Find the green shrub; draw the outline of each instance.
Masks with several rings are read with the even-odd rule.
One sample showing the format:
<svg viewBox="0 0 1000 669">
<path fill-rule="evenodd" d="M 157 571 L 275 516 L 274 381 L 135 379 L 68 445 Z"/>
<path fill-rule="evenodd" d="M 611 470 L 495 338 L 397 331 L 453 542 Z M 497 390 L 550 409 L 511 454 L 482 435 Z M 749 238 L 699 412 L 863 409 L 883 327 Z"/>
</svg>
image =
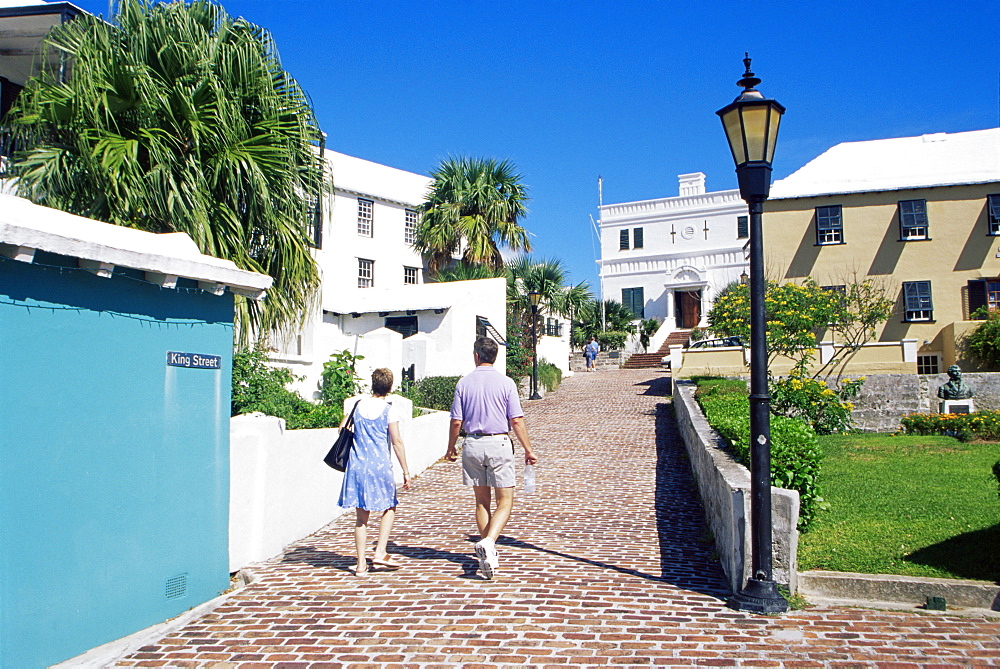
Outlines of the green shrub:
<svg viewBox="0 0 1000 669">
<path fill-rule="evenodd" d="M 313 404 L 287 388 L 287 384 L 297 380 L 289 369 L 272 367 L 267 364 L 267 355 L 262 348 L 245 348 L 234 352 L 232 384 L 231 416 L 256 412 L 285 419 L 287 429 L 330 427 L 338 426 L 342 418 L 342 408 Z"/>
<path fill-rule="evenodd" d="M 562 376 L 562 370 L 555 365 L 541 359 L 538 364 L 538 382 L 540 386 L 544 387 L 547 392 L 553 391 L 561 384 Z"/>
<path fill-rule="evenodd" d="M 267 362 L 267 353 L 261 348 L 245 348 L 234 352 L 233 365 L 231 407 L 231 416 L 254 412 L 261 412 L 269 415 L 283 417 L 290 414 L 306 412 L 311 404 L 298 394 L 287 389 L 286 385 L 297 379 L 288 369 L 271 367 Z"/>
<path fill-rule="evenodd" d="M 519 312 L 514 302 L 508 302 L 507 309 L 506 347 L 505 355 L 506 375 L 518 382 L 530 373 L 532 359 L 531 354 L 531 340 L 529 324 L 525 321 L 523 313 Z"/>
<path fill-rule="evenodd" d="M 771 448 L 771 485 L 798 491 L 800 497 L 799 530 L 806 530 L 819 511 L 829 507 L 820 494 L 818 479 L 822 454 L 815 432 L 801 420 L 782 416 L 772 416 L 770 422 Z M 730 443 L 734 457 L 745 466 L 750 467 L 750 446 L 749 401 L 745 381 L 716 379 L 700 381 L 696 396 L 711 426 Z"/>
<path fill-rule="evenodd" d="M 623 348 L 630 333 L 618 331 L 605 331 L 596 333 L 595 336 L 602 350 L 619 350 Z"/>
<path fill-rule="evenodd" d="M 1000 312 L 989 312 L 985 315 L 988 319 L 964 337 L 963 346 L 975 358 L 989 368 L 1000 368 Z"/>
<path fill-rule="evenodd" d="M 450 411 L 453 402 L 455 387 L 461 376 L 429 376 L 400 388 L 397 392 L 413 401 L 415 407 L 421 407 L 441 411 Z"/>
<path fill-rule="evenodd" d="M 771 397 L 771 410 L 774 414 L 801 419 L 818 434 L 846 433 L 852 430 L 854 421 L 852 415 L 853 404 L 850 400 L 857 396 L 865 380 L 864 376 L 854 380 L 844 380 L 838 389 L 829 388 L 825 381 L 815 379 L 792 373 L 789 377 L 772 380 L 769 386 Z"/>
<path fill-rule="evenodd" d="M 342 407 L 344 400 L 358 394 L 362 391 L 361 379 L 355 373 L 356 361 L 363 360 L 364 356 L 356 356 L 345 350 L 337 353 L 333 353 L 328 361 L 324 363 L 322 373 L 321 400 L 323 404 Z"/>
<path fill-rule="evenodd" d="M 314 429 L 338 427 L 344 416 L 342 405 L 315 405 L 310 403 L 310 410 L 305 413 L 297 413 L 285 417 L 287 429 Z"/>
</svg>

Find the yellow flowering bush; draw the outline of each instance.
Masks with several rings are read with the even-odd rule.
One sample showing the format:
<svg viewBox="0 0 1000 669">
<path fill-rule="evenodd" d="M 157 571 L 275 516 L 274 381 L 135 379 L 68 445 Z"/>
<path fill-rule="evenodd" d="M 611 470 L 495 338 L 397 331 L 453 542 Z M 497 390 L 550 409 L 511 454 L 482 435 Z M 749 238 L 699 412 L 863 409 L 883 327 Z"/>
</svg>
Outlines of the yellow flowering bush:
<svg viewBox="0 0 1000 669">
<path fill-rule="evenodd" d="M 857 396 L 864 381 L 864 377 L 853 380 L 844 378 L 837 389 L 830 388 L 825 381 L 804 377 L 800 374 L 794 373 L 788 377 L 770 380 L 771 410 L 774 414 L 803 420 L 818 434 L 844 433 L 852 430 L 854 422 L 852 416 L 853 403 L 849 401 Z"/>
</svg>

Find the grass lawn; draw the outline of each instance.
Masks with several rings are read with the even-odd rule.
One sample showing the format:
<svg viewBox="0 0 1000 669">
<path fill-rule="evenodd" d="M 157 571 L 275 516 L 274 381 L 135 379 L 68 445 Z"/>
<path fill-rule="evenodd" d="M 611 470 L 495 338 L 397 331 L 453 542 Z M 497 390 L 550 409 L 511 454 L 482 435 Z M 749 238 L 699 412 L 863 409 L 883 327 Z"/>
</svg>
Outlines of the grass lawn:
<svg viewBox="0 0 1000 669">
<path fill-rule="evenodd" d="M 824 453 L 821 477 L 822 495 L 832 508 L 821 512 L 809 531 L 800 535 L 799 570 L 818 569 L 838 571 L 972 579 L 1000 582 L 1000 499 L 990 466 L 1000 458 L 1000 443 L 962 443 L 950 437 L 860 434 L 819 436 Z"/>
</svg>

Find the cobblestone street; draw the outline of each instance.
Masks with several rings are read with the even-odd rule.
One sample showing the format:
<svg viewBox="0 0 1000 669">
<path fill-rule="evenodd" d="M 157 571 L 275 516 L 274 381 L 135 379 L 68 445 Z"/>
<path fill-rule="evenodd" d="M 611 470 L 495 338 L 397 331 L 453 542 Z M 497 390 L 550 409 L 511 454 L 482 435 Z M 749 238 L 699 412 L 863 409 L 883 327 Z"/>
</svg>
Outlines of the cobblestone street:
<svg viewBox="0 0 1000 669">
<path fill-rule="evenodd" d="M 517 494 L 513 516 L 498 547 L 501 560 L 498 579 L 486 582 L 477 572 L 472 546 L 476 538 L 472 491 L 462 486 L 459 464 L 440 462 L 417 479 L 413 490 L 401 494 L 391 551 L 406 563 L 404 569 L 357 578 L 347 568 L 353 564 L 353 513 L 345 515 L 322 531 L 290 547 L 284 555 L 251 568 L 257 579 L 204 617 L 114 665 L 122 667 L 250 667 L 431 666 L 606 666 L 863 667 L 1000 666 L 1000 620 L 939 614 L 817 607 L 768 618 L 736 612 L 725 607 L 726 587 L 704 527 L 701 509 L 669 406 L 669 377 L 658 369 L 578 373 L 543 400 L 525 402 L 529 430 L 539 456 L 537 494 Z"/>
</svg>

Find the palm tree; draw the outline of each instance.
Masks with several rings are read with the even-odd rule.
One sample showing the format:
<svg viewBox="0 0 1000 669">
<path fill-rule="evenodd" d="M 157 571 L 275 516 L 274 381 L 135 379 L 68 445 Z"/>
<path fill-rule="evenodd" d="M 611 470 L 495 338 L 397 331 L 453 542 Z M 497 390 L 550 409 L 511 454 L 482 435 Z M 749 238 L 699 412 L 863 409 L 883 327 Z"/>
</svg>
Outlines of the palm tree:
<svg viewBox="0 0 1000 669">
<path fill-rule="evenodd" d="M 237 321 L 241 339 L 300 324 L 313 300 L 320 278 L 311 254 L 308 227 L 326 185 L 315 143 L 321 134 L 307 95 L 282 67 L 272 37 L 262 28 L 229 16 L 221 6 L 209 1 L 154 3 L 144 0 L 121 0 L 114 25 L 87 14 L 54 29 L 47 38 L 57 58 L 72 65 L 65 81 L 46 72 L 28 83 L 6 120 L 18 151 L 11 167 L 20 194 L 38 203 L 111 223 L 156 232 L 186 232 L 204 253 L 234 261 L 239 267 L 269 274 L 275 283 L 263 303 L 237 300 Z"/>
<path fill-rule="evenodd" d="M 577 313 L 577 318 L 574 323 L 573 338 L 573 346 L 582 346 L 593 336 L 597 336 L 603 332 L 615 332 L 631 334 L 636 333 L 635 317 L 632 311 L 616 300 L 604 300 L 603 305 L 603 325 L 602 321 L 602 302 L 598 299 L 593 299 L 588 302 Z"/>
<path fill-rule="evenodd" d="M 447 159 L 431 174 L 433 181 L 422 208 L 422 216 L 417 231 L 415 247 L 428 256 L 429 270 L 432 276 L 445 267 L 457 253 L 461 252 L 465 264 L 483 264 L 497 270 L 503 267 L 500 245 L 515 251 L 531 251 L 528 233 L 517 221 L 528 213 L 526 188 L 512 163 L 493 159 L 460 157 Z"/>
<path fill-rule="evenodd" d="M 485 265 L 472 265 L 460 263 L 453 266 L 447 267 L 440 270 L 431 278 L 433 282 L 450 282 L 507 277 L 507 269 L 503 268 L 497 270 Z"/>
<path fill-rule="evenodd" d="M 540 292 L 539 310 L 555 315 L 571 318 L 583 308 L 593 297 L 586 282 L 582 282 L 574 286 L 567 285 L 568 274 L 562 261 L 555 258 L 536 259 L 529 256 L 520 256 L 507 263 L 508 278 L 507 299 L 527 321 L 531 311 L 529 292 Z"/>
</svg>

